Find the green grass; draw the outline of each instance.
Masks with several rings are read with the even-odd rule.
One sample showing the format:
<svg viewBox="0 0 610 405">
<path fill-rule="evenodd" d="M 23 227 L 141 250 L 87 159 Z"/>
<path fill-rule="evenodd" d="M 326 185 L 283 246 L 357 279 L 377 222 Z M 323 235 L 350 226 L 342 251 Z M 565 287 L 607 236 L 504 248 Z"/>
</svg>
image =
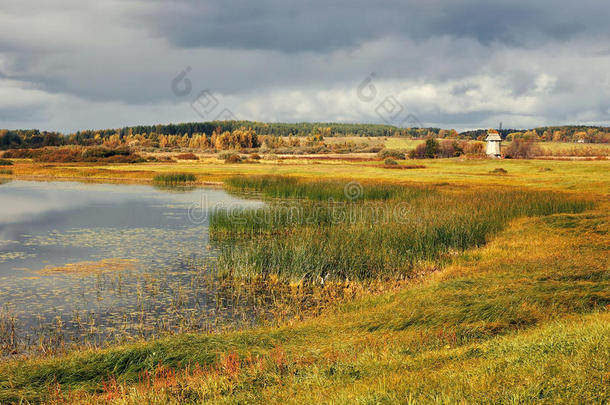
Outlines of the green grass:
<svg viewBox="0 0 610 405">
<path fill-rule="evenodd" d="M 232 179 L 229 183 L 235 189 L 235 183 L 242 185 L 241 191 L 255 190 L 274 197 L 290 195 L 291 184 L 296 191 L 292 195 L 319 201 L 329 197 L 332 202 L 296 202 L 270 205 L 263 209 L 221 210 L 213 213 L 210 223 L 211 236 L 232 236 L 245 238 L 244 243 L 222 244 L 218 265 L 220 273 L 237 277 L 280 276 L 294 281 L 323 282 L 329 280 L 401 279 L 411 277 L 417 268 L 432 261 L 439 261 L 472 247 L 480 246 L 506 226 L 509 221 L 518 217 L 548 215 L 556 213 L 578 213 L 592 206 L 590 201 L 564 194 L 518 190 L 464 191 L 434 191 L 418 187 L 396 186 L 373 190 L 367 194 L 368 186 L 361 186 L 362 200 L 336 205 L 340 191 L 352 184 L 345 182 L 305 182 L 289 178 Z M 382 204 L 374 200 L 380 195 L 385 200 Z M 373 200 L 367 201 L 370 194 Z"/>
<path fill-rule="evenodd" d="M 0 366 L 0 402 L 47 399 L 54 402 L 85 403 L 111 402 L 127 404 L 146 403 L 402 403 L 604 403 L 610 394 L 610 319 L 607 308 L 610 303 L 610 276 L 607 253 L 610 232 L 608 212 L 606 207 L 597 211 L 518 220 L 483 248 L 475 249 L 426 281 L 394 292 L 364 298 L 335 307 L 322 316 L 281 326 L 209 335 L 186 335 L 97 351 L 85 351 L 58 358 L 9 361 Z"/>
<path fill-rule="evenodd" d="M 153 181 L 154 184 L 168 186 L 176 185 L 195 182 L 197 179 L 195 175 L 191 173 L 162 173 L 154 176 Z"/>
<path fill-rule="evenodd" d="M 260 193 L 267 198 L 300 199 L 323 201 L 331 199 L 337 201 L 385 200 L 412 193 L 410 189 L 397 185 L 378 183 L 370 183 L 350 182 L 339 180 L 305 180 L 294 177 L 282 176 L 237 176 L 226 179 L 225 184 L 229 190 L 243 193 L 252 191 Z"/>
</svg>

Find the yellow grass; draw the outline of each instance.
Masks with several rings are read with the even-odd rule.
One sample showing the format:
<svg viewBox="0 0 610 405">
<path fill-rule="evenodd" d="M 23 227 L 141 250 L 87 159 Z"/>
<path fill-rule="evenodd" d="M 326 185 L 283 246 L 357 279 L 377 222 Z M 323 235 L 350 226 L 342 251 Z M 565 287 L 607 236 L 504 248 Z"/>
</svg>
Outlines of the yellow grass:
<svg viewBox="0 0 610 405">
<path fill-rule="evenodd" d="M 320 179 L 345 178 L 374 181 L 389 181 L 399 183 L 417 183 L 440 184 L 447 183 L 452 186 L 519 186 L 540 189 L 559 190 L 607 195 L 610 189 L 610 160 L 574 161 L 538 160 L 504 160 L 482 159 L 478 160 L 452 159 L 415 160 L 400 163 L 406 165 L 425 165 L 423 169 L 396 170 L 383 168 L 378 161 L 359 162 L 316 160 L 291 161 L 263 160 L 258 163 L 226 164 L 215 158 L 206 158 L 195 162 L 126 164 L 98 166 L 79 164 L 44 164 L 25 161 L 16 161 L 12 178 L 53 180 L 58 179 L 74 179 L 99 181 L 151 182 L 154 176 L 159 173 L 182 172 L 196 174 L 199 184 L 218 184 L 230 176 L 272 174 L 286 175 Z M 492 174 L 493 169 L 504 168 L 507 174 Z"/>
<path fill-rule="evenodd" d="M 86 275 L 94 273 L 101 273 L 110 271 L 135 270 L 138 260 L 132 259 L 108 258 L 97 261 L 85 261 L 73 263 L 68 263 L 61 266 L 48 266 L 36 272 L 37 274 L 44 275 L 56 275 L 60 274 L 67 275 Z"/>
<path fill-rule="evenodd" d="M 390 149 L 394 149 L 409 150 L 414 149 L 418 145 L 425 142 L 424 140 L 410 139 L 408 138 L 393 137 L 389 138 L 386 138 L 385 145 L 384 143 L 385 148 Z"/>
</svg>

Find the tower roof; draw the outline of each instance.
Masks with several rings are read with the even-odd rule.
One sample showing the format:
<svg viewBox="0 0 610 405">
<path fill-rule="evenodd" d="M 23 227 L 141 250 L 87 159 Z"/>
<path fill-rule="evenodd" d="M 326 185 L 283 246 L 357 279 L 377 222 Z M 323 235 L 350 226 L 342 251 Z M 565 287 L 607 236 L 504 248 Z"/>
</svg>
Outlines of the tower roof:
<svg viewBox="0 0 610 405">
<path fill-rule="evenodd" d="M 488 141 L 500 141 L 502 140 L 498 132 L 493 130 L 489 130 L 491 131 L 488 131 L 488 134 L 485 140 Z"/>
</svg>

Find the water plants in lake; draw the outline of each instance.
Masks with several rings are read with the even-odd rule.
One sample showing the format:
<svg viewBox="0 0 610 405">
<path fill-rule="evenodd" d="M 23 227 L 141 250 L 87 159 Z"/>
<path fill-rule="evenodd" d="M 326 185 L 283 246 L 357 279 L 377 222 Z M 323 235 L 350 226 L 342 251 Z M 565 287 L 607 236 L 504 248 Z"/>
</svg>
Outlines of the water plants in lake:
<svg viewBox="0 0 610 405">
<path fill-rule="evenodd" d="M 191 173 L 164 173 L 153 176 L 153 183 L 157 185 L 167 186 L 182 185 L 188 183 L 192 183 L 196 181 L 196 176 Z"/>
<path fill-rule="evenodd" d="M 412 276 L 417 267 L 449 257 L 468 248 L 482 245 L 488 238 L 504 228 L 510 220 L 519 217 L 581 212 L 591 206 L 590 202 L 566 194 L 515 189 L 459 190 L 445 190 L 403 185 L 370 185 L 344 181 L 310 182 L 284 177 L 240 178 L 231 178 L 227 183 L 232 190 L 253 191 L 268 197 L 297 197 L 305 200 L 291 202 L 271 200 L 269 206 L 253 209 L 218 210 L 212 213 L 210 229 L 212 237 L 235 237 L 240 243 L 222 245 L 218 264 L 220 272 L 237 277 L 245 277 L 274 275 L 297 281 L 316 282 L 322 283 L 328 280 L 403 279 Z"/>
</svg>

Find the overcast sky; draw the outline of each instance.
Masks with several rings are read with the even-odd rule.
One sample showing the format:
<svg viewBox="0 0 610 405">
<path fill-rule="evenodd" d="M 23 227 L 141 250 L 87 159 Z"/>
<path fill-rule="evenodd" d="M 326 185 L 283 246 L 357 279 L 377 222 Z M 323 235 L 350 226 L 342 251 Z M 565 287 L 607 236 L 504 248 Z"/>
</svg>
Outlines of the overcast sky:
<svg viewBox="0 0 610 405">
<path fill-rule="evenodd" d="M 65 131 L 133 125 L 233 118 L 276 122 L 313 121 L 365 122 L 464 129 L 502 126 L 513 128 L 566 124 L 610 125 L 610 1 L 526 0 L 498 1 L 480 0 L 372 1 L 354 0 L 326 1 L 252 0 L 0 0 L 0 128 L 34 128 Z"/>
</svg>

